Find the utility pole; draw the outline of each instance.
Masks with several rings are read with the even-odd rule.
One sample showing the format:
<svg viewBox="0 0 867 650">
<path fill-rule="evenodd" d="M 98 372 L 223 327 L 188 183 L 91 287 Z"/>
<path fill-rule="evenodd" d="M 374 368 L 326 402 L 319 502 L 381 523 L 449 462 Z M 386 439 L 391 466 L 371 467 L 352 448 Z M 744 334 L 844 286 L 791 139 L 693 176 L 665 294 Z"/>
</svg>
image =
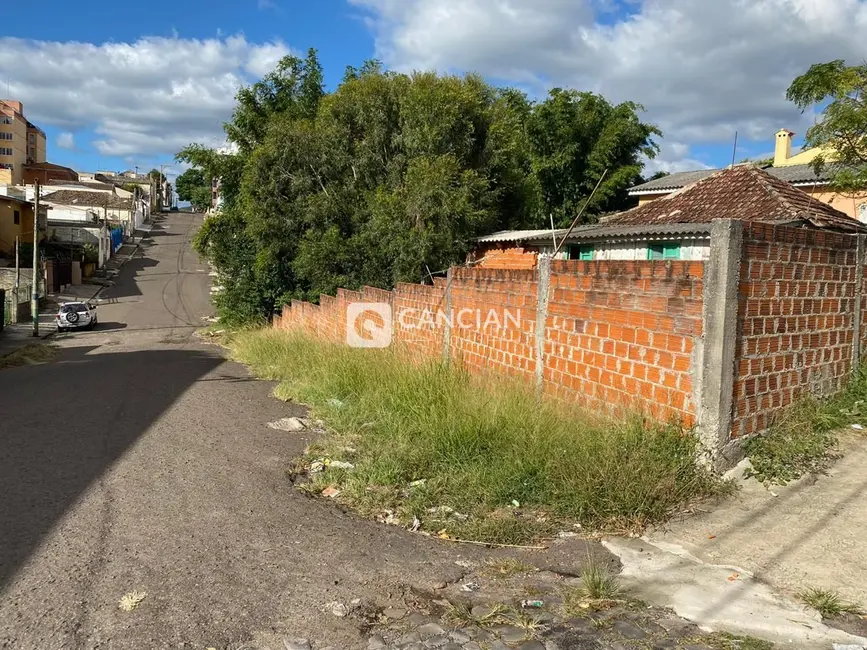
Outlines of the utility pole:
<svg viewBox="0 0 867 650">
<path fill-rule="evenodd" d="M 38 179 L 34 181 L 35 191 L 35 200 L 34 219 L 33 242 L 32 277 L 31 308 L 33 331 L 32 336 L 39 337 L 39 321 L 38 288 L 39 284 L 38 279 L 38 250 L 39 228 L 40 196 L 40 187 Z"/>
<path fill-rule="evenodd" d="M 13 302 L 11 318 L 13 323 L 18 323 L 19 292 L 20 282 L 20 235 L 16 235 L 15 240 L 15 279 L 13 291 Z"/>
</svg>

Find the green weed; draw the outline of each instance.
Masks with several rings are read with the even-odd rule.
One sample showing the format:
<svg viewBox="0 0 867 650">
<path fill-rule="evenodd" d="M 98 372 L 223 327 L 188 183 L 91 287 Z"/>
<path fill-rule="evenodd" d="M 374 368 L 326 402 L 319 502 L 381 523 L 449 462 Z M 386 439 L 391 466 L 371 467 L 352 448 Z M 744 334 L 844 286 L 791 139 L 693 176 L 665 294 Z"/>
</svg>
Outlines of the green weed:
<svg viewBox="0 0 867 650">
<path fill-rule="evenodd" d="M 353 349 L 278 330 L 239 331 L 231 341 L 232 354 L 263 378 L 279 381 L 274 395 L 311 405 L 315 416 L 324 419 L 332 432 L 318 444 L 330 458 L 340 459 L 350 447 L 355 470 L 339 475 L 340 500 L 373 517 L 390 510 L 407 526 L 417 517 L 423 529 L 456 538 L 517 544 L 553 533 L 566 520 L 597 529 L 634 530 L 663 520 L 689 502 L 727 490 L 731 487 L 695 464 L 696 440 L 675 424 L 660 424 L 637 415 L 617 421 L 539 399 L 527 387 L 505 381 L 474 379 L 453 364 L 408 362 L 399 351 Z"/>
<path fill-rule="evenodd" d="M 746 443 L 745 450 L 753 466 L 744 474 L 767 484 L 784 485 L 805 475 L 824 473 L 837 456 L 838 441 L 835 431 L 861 419 L 867 419 L 867 367 L 862 367 L 844 391 L 826 400 L 805 397 L 794 404 L 777 419 L 766 434 L 752 439 Z"/>
<path fill-rule="evenodd" d="M 804 603 L 810 607 L 818 611 L 823 618 L 834 618 L 846 613 L 850 614 L 859 615 L 863 612 L 858 604 L 846 601 L 841 598 L 838 593 L 831 590 L 816 588 L 810 588 L 798 594 L 798 598 Z"/>
</svg>

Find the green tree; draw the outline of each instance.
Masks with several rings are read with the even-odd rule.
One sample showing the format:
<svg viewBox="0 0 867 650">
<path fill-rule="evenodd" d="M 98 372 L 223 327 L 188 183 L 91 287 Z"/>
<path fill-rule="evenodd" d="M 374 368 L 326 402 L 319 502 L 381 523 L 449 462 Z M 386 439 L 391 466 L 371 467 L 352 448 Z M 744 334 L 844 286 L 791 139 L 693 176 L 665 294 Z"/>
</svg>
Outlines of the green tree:
<svg viewBox="0 0 867 650">
<path fill-rule="evenodd" d="M 155 169 L 150 170 L 147 175 L 158 183 L 164 183 L 166 179 L 165 175 L 158 170 L 154 168 Z"/>
<path fill-rule="evenodd" d="M 533 152 L 533 168 L 541 191 L 541 207 L 544 214 L 553 214 L 555 222 L 563 226 L 568 225 L 580 211 L 604 173 L 605 177 L 586 209 L 584 222 L 591 221 L 598 215 L 624 209 L 629 206 L 628 188 L 640 181 L 643 164 L 642 157 L 653 158 L 659 150 L 651 137 L 662 134 L 656 126 L 640 121 L 638 114 L 643 108 L 638 104 L 629 102 L 613 105 L 604 98 L 592 93 L 554 88 L 546 100 L 533 107 L 528 123 Z"/>
<path fill-rule="evenodd" d="M 318 300 L 320 294 L 367 284 L 389 289 L 395 282 L 429 280 L 430 275 L 463 260 L 475 237 L 502 228 L 546 227 L 550 210 L 562 221 L 570 220 L 606 168 L 610 173 L 589 209 L 591 216 L 615 208 L 641 170 L 640 159 L 656 152 L 650 137 L 659 131 L 637 119 L 638 105 L 628 103 L 614 106 L 594 94 L 558 91 L 539 105 L 515 89 L 496 89 L 476 75 L 399 74 L 385 70 L 377 60 L 348 70 L 336 90 L 326 94 L 315 50 L 305 58 L 286 57 L 261 81 L 239 92 L 238 103 L 225 132 L 235 147 L 230 155 L 192 144 L 176 156 L 201 172 L 201 181 L 220 177 L 224 203 L 221 212 L 208 218 L 196 239 L 197 248 L 216 266 L 223 289 L 215 298 L 223 318 L 231 323 L 266 317 L 290 297 Z M 190 196 L 200 177 L 187 171 L 190 183 L 178 181 L 179 196 Z"/>
<path fill-rule="evenodd" d="M 204 176 L 203 169 L 192 167 L 177 177 L 175 181 L 175 186 L 177 194 L 179 200 L 190 202 L 196 209 L 203 210 L 210 206 L 211 198 L 211 181 Z"/>
<path fill-rule="evenodd" d="M 867 186 L 867 83 L 867 65 L 846 66 L 842 59 L 826 63 L 812 65 L 806 73 L 796 78 L 787 91 L 787 98 L 798 106 L 802 111 L 811 106 L 827 102 L 822 111 L 822 119 L 809 128 L 806 135 L 806 147 L 822 147 L 831 155 L 822 154 L 816 157 L 812 164 L 817 173 L 828 167 L 833 185 L 839 190 L 859 190 Z"/>
<path fill-rule="evenodd" d="M 262 80 L 240 90 L 236 97 L 237 104 L 230 122 L 224 125 L 229 140 L 237 145 L 243 153 L 249 153 L 263 141 L 273 116 L 278 115 L 310 119 L 315 117 L 319 102 L 325 95 L 322 70 L 316 50 L 311 48 L 304 60 L 292 55 L 284 57 L 279 61 L 274 71 L 265 75 Z"/>
</svg>

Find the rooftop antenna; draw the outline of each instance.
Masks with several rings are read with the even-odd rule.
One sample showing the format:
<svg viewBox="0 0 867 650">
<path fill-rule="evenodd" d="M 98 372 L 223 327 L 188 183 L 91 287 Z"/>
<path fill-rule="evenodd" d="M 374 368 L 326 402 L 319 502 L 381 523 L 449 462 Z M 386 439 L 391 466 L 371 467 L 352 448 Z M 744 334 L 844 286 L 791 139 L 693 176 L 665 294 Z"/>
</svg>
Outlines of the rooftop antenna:
<svg viewBox="0 0 867 650">
<path fill-rule="evenodd" d="M 735 163 L 736 154 L 738 137 L 738 131 L 735 131 L 734 140 L 730 170 L 734 167 Z"/>
</svg>

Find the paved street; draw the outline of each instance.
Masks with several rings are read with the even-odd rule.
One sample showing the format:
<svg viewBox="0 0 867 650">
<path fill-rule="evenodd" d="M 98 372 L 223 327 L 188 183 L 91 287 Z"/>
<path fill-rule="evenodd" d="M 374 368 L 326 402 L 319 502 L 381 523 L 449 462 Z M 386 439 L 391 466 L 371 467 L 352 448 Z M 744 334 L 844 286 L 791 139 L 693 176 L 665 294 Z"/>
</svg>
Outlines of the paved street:
<svg viewBox="0 0 867 650">
<path fill-rule="evenodd" d="M 344 513 L 327 500 L 311 498 L 293 487 L 285 471 L 311 440 L 306 434 L 272 430 L 266 423 L 305 411 L 271 397 L 272 384 L 255 380 L 242 366 L 225 359 L 224 351 L 194 335 L 211 313 L 208 270 L 190 246 L 200 215 L 174 214 L 157 218 L 153 231 L 100 299 L 98 329 L 50 337 L 60 354 L 49 364 L 0 370 L 0 649 L 77 649 L 360 650 L 364 648 L 475 650 L 486 648 L 540 650 L 683 648 L 710 650 L 699 630 L 666 610 L 628 603 L 605 611 L 580 610 L 577 618 L 564 607 L 567 590 L 581 584 L 575 576 L 590 557 L 616 568 L 618 561 L 598 544 L 570 536 L 552 542 L 549 550 L 493 551 L 478 546 L 450 544 Z M 518 558 L 526 572 L 508 579 L 490 573 L 489 559 Z M 122 597 L 137 591 L 140 602 L 131 612 L 118 607 Z M 521 602 L 530 596 L 544 607 L 523 612 Z M 465 603 L 466 610 L 452 610 L 450 603 Z M 485 619 L 493 610 L 507 613 Z"/>
<path fill-rule="evenodd" d="M 98 330 L 52 337 L 63 349 L 52 364 L 0 371 L 0 495 L 0 647 L 21 649 L 74 648 L 234 648 L 274 632 L 320 639 L 339 648 L 367 647 L 357 618 L 322 613 L 328 603 L 375 598 L 380 605 L 402 603 L 406 584 L 423 585 L 454 579 L 458 557 L 474 557 L 475 549 L 456 549 L 373 522 L 359 521 L 292 488 L 284 470 L 308 442 L 303 436 L 268 429 L 265 423 L 301 411 L 270 398 L 270 384 L 252 380 L 244 368 L 223 358 L 221 350 L 192 336 L 210 310 L 208 273 L 189 243 L 202 217 L 174 213 L 160 221 L 137 255 L 123 268 L 115 286 L 103 292 Z M 131 591 L 146 592 L 147 596 L 133 613 L 118 609 L 118 600 Z"/>
</svg>

